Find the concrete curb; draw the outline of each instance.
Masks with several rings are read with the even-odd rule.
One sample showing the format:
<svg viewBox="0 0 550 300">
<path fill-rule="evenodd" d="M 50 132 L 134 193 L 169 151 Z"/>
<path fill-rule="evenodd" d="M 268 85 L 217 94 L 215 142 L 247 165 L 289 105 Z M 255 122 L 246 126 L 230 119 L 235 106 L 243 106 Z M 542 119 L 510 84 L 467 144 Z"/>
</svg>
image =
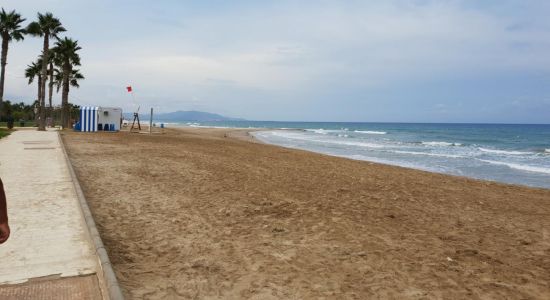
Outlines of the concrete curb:
<svg viewBox="0 0 550 300">
<path fill-rule="evenodd" d="M 73 168 L 68 156 L 66 149 L 59 132 L 58 133 L 58 138 L 68 166 L 69 171 L 77 196 L 79 200 L 81 209 L 97 254 L 99 258 L 103 274 L 109 295 L 109 299 L 114 300 L 123 300 L 124 298 L 113 269 L 106 250 L 102 241 L 94 220 Z"/>
</svg>

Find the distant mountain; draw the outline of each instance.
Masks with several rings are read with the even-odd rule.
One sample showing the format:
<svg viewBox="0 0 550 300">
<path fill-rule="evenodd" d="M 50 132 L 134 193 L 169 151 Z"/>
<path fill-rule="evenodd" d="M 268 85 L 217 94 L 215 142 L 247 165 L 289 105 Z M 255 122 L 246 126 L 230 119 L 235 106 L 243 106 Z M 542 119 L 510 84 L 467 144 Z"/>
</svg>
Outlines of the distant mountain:
<svg viewBox="0 0 550 300">
<path fill-rule="evenodd" d="M 157 121 L 178 122 L 185 121 L 200 122 L 223 121 L 242 121 L 245 119 L 227 117 L 217 114 L 205 112 L 197 111 L 178 111 L 174 112 L 158 114 L 154 114 L 154 120 Z M 144 121 L 149 119 L 149 114 L 140 114 L 140 120 Z M 133 114 L 129 113 L 125 113 L 124 115 L 126 119 L 133 119 Z"/>
</svg>

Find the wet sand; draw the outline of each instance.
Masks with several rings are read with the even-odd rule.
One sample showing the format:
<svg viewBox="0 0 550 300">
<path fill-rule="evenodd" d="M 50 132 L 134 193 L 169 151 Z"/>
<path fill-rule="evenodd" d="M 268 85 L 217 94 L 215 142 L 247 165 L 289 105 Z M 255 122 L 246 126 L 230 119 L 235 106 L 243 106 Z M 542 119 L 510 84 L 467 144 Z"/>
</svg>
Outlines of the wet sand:
<svg viewBox="0 0 550 300">
<path fill-rule="evenodd" d="M 90 134 L 63 132 L 64 141 L 124 292 L 129 299 L 205 298 L 210 299 L 350 299 L 387 298 L 550 299 L 550 190 L 500 184 L 334 157 L 251 142 L 242 132 L 214 129 L 165 130 L 165 134 L 96 133 Z"/>
</svg>

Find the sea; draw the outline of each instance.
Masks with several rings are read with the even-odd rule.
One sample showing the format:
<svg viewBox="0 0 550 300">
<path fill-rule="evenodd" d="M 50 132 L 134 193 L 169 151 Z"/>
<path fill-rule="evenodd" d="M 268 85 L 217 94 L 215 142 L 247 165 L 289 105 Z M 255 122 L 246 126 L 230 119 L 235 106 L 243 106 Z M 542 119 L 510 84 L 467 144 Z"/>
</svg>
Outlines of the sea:
<svg viewBox="0 0 550 300">
<path fill-rule="evenodd" d="M 254 136 L 263 142 L 290 148 L 301 149 L 330 155 L 405 167 L 433 172 L 462 176 L 479 179 L 550 189 L 550 125 L 490 124 L 381 123 L 321 122 L 281 122 L 259 121 L 222 121 L 218 122 L 186 122 L 167 124 L 178 126 L 232 128 L 270 128 L 264 131 L 253 132 Z"/>
</svg>

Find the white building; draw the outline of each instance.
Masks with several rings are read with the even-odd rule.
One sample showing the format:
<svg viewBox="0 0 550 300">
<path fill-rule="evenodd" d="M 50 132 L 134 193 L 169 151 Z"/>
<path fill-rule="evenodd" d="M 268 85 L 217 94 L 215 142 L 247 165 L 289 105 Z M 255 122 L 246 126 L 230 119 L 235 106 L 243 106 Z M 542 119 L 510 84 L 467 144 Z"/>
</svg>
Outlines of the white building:
<svg viewBox="0 0 550 300">
<path fill-rule="evenodd" d="M 82 107 L 80 115 L 80 131 L 92 132 L 97 131 L 119 131 L 122 118 L 122 109 L 115 107 Z"/>
</svg>

